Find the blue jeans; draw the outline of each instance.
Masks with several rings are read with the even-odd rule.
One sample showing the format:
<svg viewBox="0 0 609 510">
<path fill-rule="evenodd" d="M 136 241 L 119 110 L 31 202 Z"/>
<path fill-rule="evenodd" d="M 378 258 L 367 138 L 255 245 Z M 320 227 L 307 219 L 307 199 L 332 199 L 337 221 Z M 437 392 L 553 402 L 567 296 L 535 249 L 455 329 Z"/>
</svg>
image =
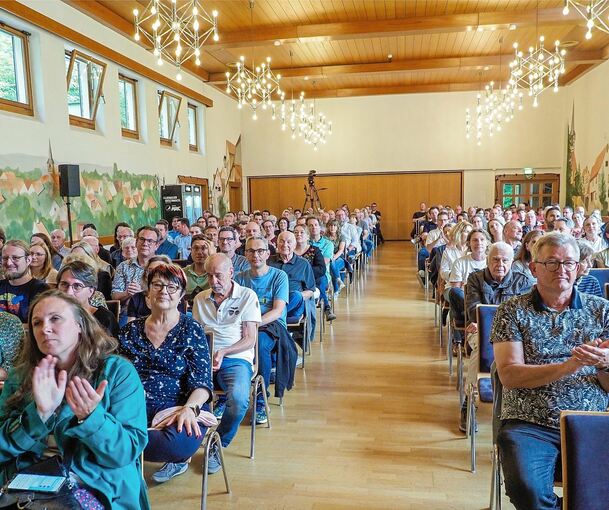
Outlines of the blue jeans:
<svg viewBox="0 0 609 510">
<path fill-rule="evenodd" d="M 242 359 L 224 357 L 219 371 L 214 374 L 214 385 L 226 393 L 226 407 L 217 430 L 221 438 L 222 446 L 227 447 L 235 436 L 242 421 L 248 409 L 252 374 L 252 366 L 249 361 Z"/>
<path fill-rule="evenodd" d="M 362 239 L 362 250 L 365 252 L 363 253 L 367 256 L 371 256 L 370 255 L 373 249 L 373 243 L 372 241 L 368 239 L 364 239 L 363 241 Z"/>
<path fill-rule="evenodd" d="M 300 318 L 304 314 L 305 308 L 305 302 L 301 292 L 297 291 L 291 291 L 289 294 L 289 300 L 287 308 L 287 316 L 289 321 L 291 317 L 292 318 Z"/>
<path fill-rule="evenodd" d="M 341 257 L 339 257 L 335 260 L 330 262 L 330 270 L 334 291 L 334 292 L 338 292 L 340 286 L 338 282 L 341 278 L 339 273 L 345 269 L 345 260 Z"/>
<path fill-rule="evenodd" d="M 422 247 L 419 251 L 417 255 L 417 262 L 418 270 L 425 270 L 425 261 L 429 256 L 430 255 L 428 250 L 424 247 Z"/>
<path fill-rule="evenodd" d="M 179 463 L 184 462 L 195 454 L 199 448 L 205 435 L 206 427 L 199 424 L 201 431 L 201 435 L 198 439 L 194 433 L 189 437 L 184 426 L 181 433 L 178 432 L 175 424 L 160 430 L 148 430 L 148 443 L 144 451 L 144 460 L 152 462 L 166 462 Z"/>
<path fill-rule="evenodd" d="M 258 364 L 259 372 L 262 376 L 267 390 L 267 397 L 270 395 L 268 390 L 270 383 L 270 376 L 273 365 L 272 354 L 275 350 L 276 344 L 275 340 L 267 333 L 263 331 L 259 331 L 258 336 Z M 257 408 L 263 407 L 263 397 L 260 393 L 257 397 Z"/>
<path fill-rule="evenodd" d="M 464 292 L 462 288 L 450 287 L 448 295 L 450 306 L 450 312 L 457 326 L 463 327 L 465 321 L 464 298 Z"/>
<path fill-rule="evenodd" d="M 517 510 L 556 510 L 561 508 L 560 499 L 552 492 L 556 472 L 560 473 L 560 431 L 531 423 L 518 420 L 506 420 L 502 425 L 498 433 L 497 440 L 505 479 L 506 493 Z"/>
<path fill-rule="evenodd" d="M 316 283 L 320 291 L 320 298 L 324 303 L 326 310 L 330 307 L 328 298 L 327 294 L 328 284 L 328 280 L 325 274 L 319 278 L 319 279 Z"/>
</svg>

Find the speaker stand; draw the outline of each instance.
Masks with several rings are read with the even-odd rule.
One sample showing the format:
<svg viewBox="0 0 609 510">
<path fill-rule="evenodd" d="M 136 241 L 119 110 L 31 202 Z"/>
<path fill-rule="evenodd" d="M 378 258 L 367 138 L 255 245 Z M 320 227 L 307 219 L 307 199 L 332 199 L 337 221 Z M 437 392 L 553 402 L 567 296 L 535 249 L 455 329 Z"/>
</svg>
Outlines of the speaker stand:
<svg viewBox="0 0 609 510">
<path fill-rule="evenodd" d="M 73 245 L 72 219 L 71 216 L 71 205 L 70 198 L 69 196 L 67 197 L 63 197 L 67 207 L 67 208 L 68 229 L 69 233 L 70 247 L 74 246 Z"/>
</svg>

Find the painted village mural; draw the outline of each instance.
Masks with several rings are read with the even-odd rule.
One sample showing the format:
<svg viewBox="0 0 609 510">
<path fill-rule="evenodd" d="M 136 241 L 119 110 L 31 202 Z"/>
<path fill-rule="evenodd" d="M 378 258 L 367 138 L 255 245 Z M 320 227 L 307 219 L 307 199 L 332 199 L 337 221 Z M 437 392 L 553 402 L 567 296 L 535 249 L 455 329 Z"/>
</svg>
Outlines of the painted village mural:
<svg viewBox="0 0 609 510">
<path fill-rule="evenodd" d="M 21 155 L 0 155 L 0 224 L 9 238 L 28 239 L 33 232 L 48 233 L 58 226 L 68 232 L 67 209 L 59 190 L 59 174 L 50 146 L 48 160 Z M 80 176 L 81 196 L 71 199 L 72 225 L 75 233 L 79 231 L 79 226 L 90 222 L 95 223 L 100 235 L 112 235 L 116 222 L 124 221 L 132 225 L 153 224 L 159 217 L 158 207 L 160 200 L 158 179 L 155 175 L 135 174 L 119 168 L 115 162 L 113 168 L 81 166 Z"/>
<path fill-rule="evenodd" d="M 605 144 L 600 150 L 592 163 L 582 167 L 582 163 L 577 160 L 575 149 L 576 136 L 575 129 L 575 110 L 573 106 L 571 122 L 568 126 L 566 165 L 566 177 L 567 181 L 566 200 L 568 204 L 574 207 L 582 205 L 589 211 L 596 209 L 600 209 L 603 215 L 609 214 L 609 145 Z"/>
</svg>

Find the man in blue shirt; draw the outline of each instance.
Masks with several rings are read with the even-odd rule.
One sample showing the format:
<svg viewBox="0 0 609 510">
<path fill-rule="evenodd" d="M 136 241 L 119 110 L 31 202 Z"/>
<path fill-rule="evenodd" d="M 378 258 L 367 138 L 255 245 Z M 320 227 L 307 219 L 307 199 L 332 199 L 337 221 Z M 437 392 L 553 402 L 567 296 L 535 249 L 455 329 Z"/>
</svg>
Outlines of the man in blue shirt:
<svg viewBox="0 0 609 510">
<path fill-rule="evenodd" d="M 178 247 L 173 243 L 167 239 L 168 235 L 168 227 L 169 225 L 166 219 L 162 219 L 156 222 L 156 227 L 159 232 L 159 244 L 156 251 L 156 255 L 167 255 L 173 260 L 178 258 Z"/>
<path fill-rule="evenodd" d="M 185 260 L 189 258 L 192 239 L 192 237 L 190 234 L 190 224 L 188 218 L 179 218 L 179 229 L 180 235 L 174 238 L 174 243 L 178 248 L 180 258 Z"/>
<path fill-rule="evenodd" d="M 251 267 L 245 256 L 243 256 L 235 253 L 238 242 L 238 235 L 235 229 L 231 226 L 222 226 L 218 233 L 218 248 L 221 253 L 223 253 L 230 258 L 233 267 L 234 275 L 247 270 Z"/>
<path fill-rule="evenodd" d="M 246 243 L 246 257 L 250 265 L 250 269 L 236 275 L 234 279 L 238 284 L 251 289 L 257 294 L 260 305 L 261 319 L 261 328 L 272 323 L 275 323 L 286 330 L 287 306 L 289 298 L 289 286 L 287 273 L 267 265 L 269 254 L 268 242 L 263 238 L 259 236 L 249 238 Z M 272 364 L 272 352 L 276 349 L 275 340 L 265 331 L 260 330 L 258 335 L 259 349 L 259 371 L 263 377 L 267 389 L 269 387 Z M 260 424 L 268 422 L 265 410 L 263 396 L 258 395 L 256 405 L 256 423 Z"/>
<path fill-rule="evenodd" d="M 322 276 L 317 283 L 320 290 L 322 301 L 323 299 L 326 318 L 329 321 L 335 320 L 336 316 L 333 311 L 330 305 L 327 293 L 328 284 L 331 280 L 330 269 L 330 263 L 334 254 L 334 244 L 329 240 L 321 235 L 321 227 L 319 219 L 314 216 L 309 216 L 306 221 L 306 224 L 310 235 L 309 242 L 311 245 L 316 247 L 321 251 L 326 267 L 325 280 Z"/>
<path fill-rule="evenodd" d="M 180 223 L 179 223 L 181 218 L 178 216 L 174 216 L 172 219 L 172 230 L 168 232 L 168 236 L 170 241 L 172 241 L 176 239 L 180 234 Z"/>
</svg>

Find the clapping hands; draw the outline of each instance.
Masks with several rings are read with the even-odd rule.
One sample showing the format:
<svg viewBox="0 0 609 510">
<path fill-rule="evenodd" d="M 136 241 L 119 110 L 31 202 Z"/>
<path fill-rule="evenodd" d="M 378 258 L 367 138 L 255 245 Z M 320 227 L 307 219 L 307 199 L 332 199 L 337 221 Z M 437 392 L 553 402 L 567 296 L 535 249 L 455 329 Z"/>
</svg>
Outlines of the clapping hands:
<svg viewBox="0 0 609 510">
<path fill-rule="evenodd" d="M 85 419 L 96 407 L 101 400 L 108 384 L 106 380 L 102 381 L 97 389 L 93 388 L 87 380 L 76 376 L 67 384 L 67 371 L 61 370 L 56 374 L 57 359 L 50 355 L 46 355 L 35 368 L 32 378 L 32 392 L 38 413 L 43 422 L 46 422 L 61 404 L 65 396 L 67 402 L 76 417 L 80 420 Z"/>
<path fill-rule="evenodd" d="M 605 369 L 609 368 L 609 340 L 596 339 L 576 347 L 572 351 L 572 356 L 581 366 L 594 366 L 600 369 Z"/>
</svg>

